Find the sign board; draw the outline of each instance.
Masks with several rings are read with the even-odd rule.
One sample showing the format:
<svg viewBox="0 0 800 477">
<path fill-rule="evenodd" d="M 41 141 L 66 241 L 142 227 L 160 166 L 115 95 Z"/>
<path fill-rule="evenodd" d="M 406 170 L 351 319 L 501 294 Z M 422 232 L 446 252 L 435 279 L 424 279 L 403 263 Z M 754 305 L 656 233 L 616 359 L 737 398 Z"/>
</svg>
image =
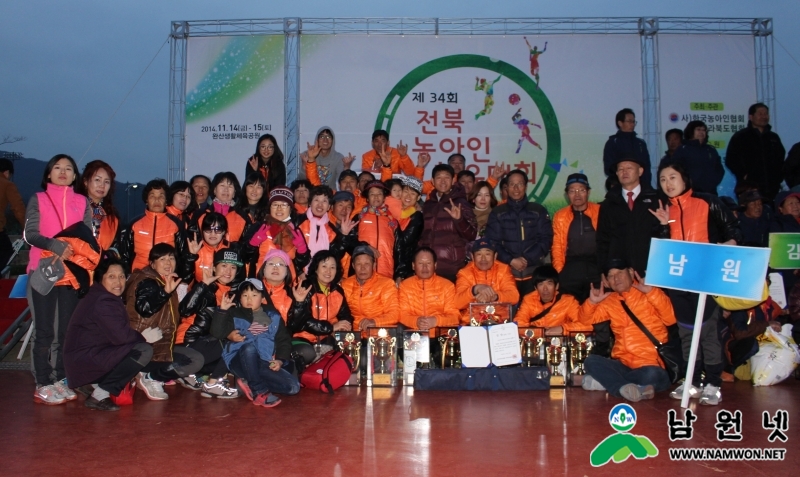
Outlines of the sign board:
<svg viewBox="0 0 800 477">
<path fill-rule="evenodd" d="M 660 239 L 651 239 L 645 283 L 649 285 L 712 295 L 755 300 L 761 300 L 771 250 L 764 248 L 710 244 Z"/>
<path fill-rule="evenodd" d="M 770 261 L 770 267 L 774 269 L 800 269 L 800 233 L 769 233 L 769 248 L 771 252 Z"/>
</svg>

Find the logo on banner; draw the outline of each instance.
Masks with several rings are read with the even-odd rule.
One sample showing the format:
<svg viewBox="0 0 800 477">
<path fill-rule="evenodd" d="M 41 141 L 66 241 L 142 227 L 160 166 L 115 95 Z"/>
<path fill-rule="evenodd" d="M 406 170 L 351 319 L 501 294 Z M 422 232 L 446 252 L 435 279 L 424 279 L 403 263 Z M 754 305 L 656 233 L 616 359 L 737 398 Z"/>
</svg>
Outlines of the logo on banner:
<svg viewBox="0 0 800 477">
<path fill-rule="evenodd" d="M 629 433 L 636 423 L 636 412 L 630 405 L 622 403 L 614 406 L 609 413 L 609 423 L 616 432 L 603 440 L 593 449 L 590 455 L 591 466 L 597 467 L 602 466 L 610 462 L 619 463 L 623 462 L 632 456 L 639 460 L 657 456 L 659 452 L 649 438 Z"/>
</svg>

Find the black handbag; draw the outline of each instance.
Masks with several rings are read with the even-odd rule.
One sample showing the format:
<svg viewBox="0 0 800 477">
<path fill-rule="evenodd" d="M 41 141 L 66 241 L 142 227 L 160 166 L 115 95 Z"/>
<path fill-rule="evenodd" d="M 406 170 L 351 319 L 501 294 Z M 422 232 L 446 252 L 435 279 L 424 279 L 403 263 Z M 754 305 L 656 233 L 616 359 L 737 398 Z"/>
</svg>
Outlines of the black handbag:
<svg viewBox="0 0 800 477">
<path fill-rule="evenodd" d="M 680 376 L 680 364 L 682 360 L 682 355 L 680 350 L 670 344 L 670 342 L 662 343 L 654 337 L 651 333 L 635 315 L 630 309 L 624 301 L 621 301 L 622 306 L 630 318 L 653 344 L 669 376 L 671 383 L 676 383 Z"/>
</svg>

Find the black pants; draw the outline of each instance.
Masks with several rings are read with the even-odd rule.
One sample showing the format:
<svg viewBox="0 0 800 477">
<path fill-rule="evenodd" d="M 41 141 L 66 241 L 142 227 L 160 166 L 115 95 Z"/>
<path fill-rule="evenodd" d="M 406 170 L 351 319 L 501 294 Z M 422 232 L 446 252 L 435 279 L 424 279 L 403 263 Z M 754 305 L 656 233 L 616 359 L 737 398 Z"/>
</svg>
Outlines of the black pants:
<svg viewBox="0 0 800 477">
<path fill-rule="evenodd" d="M 147 343 L 137 343 L 123 360 L 118 363 L 110 372 L 100 378 L 97 383 L 98 387 L 110 393 L 111 395 L 118 396 L 122 389 L 150 362 L 153 352 L 152 346 Z"/>
<path fill-rule="evenodd" d="M 175 346 L 173 349 L 173 360 L 170 362 L 162 362 L 150 361 L 147 365 L 142 368 L 141 372 L 150 374 L 153 379 L 164 382 L 188 376 L 196 373 L 202 368 L 204 363 L 202 354 L 195 350 L 184 346 Z"/>
<path fill-rule="evenodd" d="M 65 378 L 65 374 L 61 349 L 63 345 L 69 320 L 79 301 L 76 291 L 70 286 L 56 286 L 46 295 L 42 295 L 28 285 L 29 289 L 29 300 L 34 320 L 34 331 L 32 351 L 32 362 L 35 380 L 37 385 L 49 385 Z M 54 357 L 54 366 L 50 361 Z"/>
<path fill-rule="evenodd" d="M 185 345 L 185 346 L 199 352 L 203 357 L 204 366 L 200 369 L 200 373 L 209 375 L 213 379 L 223 378 L 228 371 L 226 364 L 222 358 L 222 345 L 221 341 L 210 337 L 203 337 Z"/>
<path fill-rule="evenodd" d="M 13 246 L 6 232 L 4 231 L 0 231 L 0 271 L 5 268 L 13 253 Z"/>
<path fill-rule="evenodd" d="M 600 274 L 596 262 L 591 260 L 567 257 L 565 265 L 559 275 L 559 291 L 562 293 L 572 295 L 581 303 L 588 298 L 590 290 L 590 284 L 600 282 Z"/>
<path fill-rule="evenodd" d="M 530 277 L 524 280 L 515 279 L 517 288 L 520 296 L 520 300 L 518 306 L 523 301 L 524 296 L 534 291 L 535 287 L 533 279 Z"/>
</svg>

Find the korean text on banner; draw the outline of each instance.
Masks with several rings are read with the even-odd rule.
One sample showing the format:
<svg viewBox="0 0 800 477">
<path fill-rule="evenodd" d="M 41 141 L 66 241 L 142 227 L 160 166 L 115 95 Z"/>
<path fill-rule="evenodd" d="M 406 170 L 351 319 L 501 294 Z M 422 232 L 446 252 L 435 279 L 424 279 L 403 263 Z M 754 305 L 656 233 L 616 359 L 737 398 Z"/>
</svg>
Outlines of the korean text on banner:
<svg viewBox="0 0 800 477">
<path fill-rule="evenodd" d="M 714 295 L 757 300 L 761 298 L 771 250 L 765 248 L 747 247 L 699 243 L 660 239 L 651 239 L 646 278 L 646 284 L 660 287 Z"/>
<path fill-rule="evenodd" d="M 769 247 L 771 252 L 770 261 L 770 267 L 774 269 L 800 269 L 800 233 L 770 233 L 769 238 Z"/>
</svg>

